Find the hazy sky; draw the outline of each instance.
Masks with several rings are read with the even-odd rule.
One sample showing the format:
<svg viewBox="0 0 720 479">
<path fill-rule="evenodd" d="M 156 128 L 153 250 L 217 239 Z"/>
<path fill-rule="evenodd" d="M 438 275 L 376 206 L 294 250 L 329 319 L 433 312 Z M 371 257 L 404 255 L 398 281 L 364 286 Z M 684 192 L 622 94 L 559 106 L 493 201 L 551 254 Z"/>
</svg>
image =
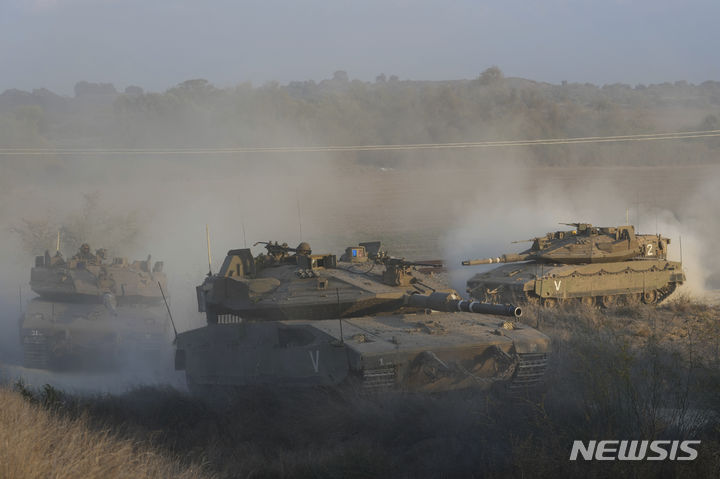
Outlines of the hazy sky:
<svg viewBox="0 0 720 479">
<path fill-rule="evenodd" d="M 120 90 L 131 83 L 159 92 L 189 78 L 204 78 L 221 87 L 249 81 L 259 85 L 267 81 L 318 80 L 331 77 L 335 70 L 346 70 L 352 78 L 372 80 L 380 73 L 418 80 L 473 78 L 488 66 L 497 65 L 508 75 L 552 82 L 647 83 L 681 80 L 697 83 L 707 80 L 720 80 L 720 0 L 525 0 L 257 0 L 0 0 L 0 91 L 9 88 L 30 89 L 44 87 L 69 95 L 76 81 L 113 82 Z"/>
</svg>

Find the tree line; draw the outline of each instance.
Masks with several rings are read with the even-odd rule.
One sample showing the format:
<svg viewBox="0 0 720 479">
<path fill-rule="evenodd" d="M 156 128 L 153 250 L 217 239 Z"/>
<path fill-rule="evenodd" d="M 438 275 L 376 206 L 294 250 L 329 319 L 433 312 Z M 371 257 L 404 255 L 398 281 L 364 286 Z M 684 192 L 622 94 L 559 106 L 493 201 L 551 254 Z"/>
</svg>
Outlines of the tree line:
<svg viewBox="0 0 720 479">
<path fill-rule="evenodd" d="M 220 89 L 204 79 L 187 80 L 161 93 L 147 92 L 133 85 L 120 92 L 111 84 L 78 82 L 73 97 L 63 97 L 46 90 L 8 90 L 0 95 L 0 147 L 50 147 L 54 146 L 139 148 L 317 146 L 467 142 L 639 134 L 651 132 L 720 129 L 720 82 L 710 81 L 695 85 L 683 81 L 649 85 L 602 85 L 571 83 L 552 84 L 517 78 L 507 78 L 498 67 L 491 67 L 472 80 L 434 81 L 413 81 L 379 75 L 374 82 L 351 80 L 346 72 L 338 71 L 328 80 L 293 82 L 283 85 L 271 82 L 257 87 L 247 83 Z M 654 163 L 669 163 L 679 160 L 703 163 L 715 161 L 720 142 L 713 139 L 669 145 L 634 145 L 622 161 L 636 165 L 651 158 Z M 580 147 L 556 146 L 521 150 L 516 154 L 529 161 L 551 165 L 613 163 L 626 150 L 592 145 Z M 445 155 L 470 158 L 479 152 L 459 152 Z M 372 160 L 373 154 L 358 153 L 345 156 Z M 402 158 L 415 152 L 385 154 L 385 158 Z"/>
</svg>

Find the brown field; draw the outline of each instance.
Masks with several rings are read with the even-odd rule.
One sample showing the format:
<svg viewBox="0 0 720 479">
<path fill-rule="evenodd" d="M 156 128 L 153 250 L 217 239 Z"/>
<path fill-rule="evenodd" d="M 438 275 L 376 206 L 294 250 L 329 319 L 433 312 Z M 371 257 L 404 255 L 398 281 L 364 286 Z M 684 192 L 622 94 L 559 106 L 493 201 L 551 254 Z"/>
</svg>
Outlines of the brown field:
<svg viewBox="0 0 720 479">
<path fill-rule="evenodd" d="M 552 311 L 528 308 L 523 320 L 553 337 L 553 353 L 544 390 L 524 396 L 474 391 L 424 396 L 399 392 L 374 395 L 357 395 L 349 391 L 285 391 L 249 388 L 227 397 L 196 398 L 168 387 L 142 387 L 116 395 L 68 395 L 49 387 L 37 390 L 2 391 L 1 439 L 6 446 L 2 463 L 9 477 L 45 477 L 52 471 L 60 477 L 203 477 L 358 477 L 575 477 L 581 474 L 591 477 L 715 477 L 720 469 L 720 382 L 719 339 L 720 309 L 682 296 L 657 307 L 640 305 L 602 310 L 568 305 Z M 601 438 L 702 439 L 698 459 L 692 462 L 572 463 L 567 460 L 572 440 Z"/>
<path fill-rule="evenodd" d="M 86 418 L 71 419 L 59 416 L 56 412 L 29 401 L 16 391 L 0 388 L 0 467 L 0 477 L 7 478 L 196 478 L 208 477 L 201 473 L 201 468 L 194 466 L 186 467 L 179 465 L 177 459 L 160 455 L 145 441 L 127 439 L 108 429 L 93 429 Z M 45 406 L 50 406 L 47 393 Z"/>
</svg>

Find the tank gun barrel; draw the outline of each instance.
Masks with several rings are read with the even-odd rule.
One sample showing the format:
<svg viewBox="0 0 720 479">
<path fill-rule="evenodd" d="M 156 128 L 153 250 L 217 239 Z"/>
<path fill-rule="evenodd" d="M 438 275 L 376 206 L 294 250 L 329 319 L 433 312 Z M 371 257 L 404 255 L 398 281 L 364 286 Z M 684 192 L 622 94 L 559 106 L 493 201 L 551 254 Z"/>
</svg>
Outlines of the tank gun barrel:
<svg viewBox="0 0 720 479">
<path fill-rule="evenodd" d="M 411 306 L 445 312 L 456 312 L 456 311 L 516 317 L 520 317 L 522 313 L 521 308 L 512 305 L 483 303 L 475 301 L 464 300 L 454 293 L 447 293 L 435 292 L 428 295 L 422 294 L 415 294 L 406 296 L 406 303 Z"/>
<path fill-rule="evenodd" d="M 532 255 L 528 254 L 506 254 L 499 257 L 494 258 L 490 258 L 469 260 L 462 261 L 462 265 L 468 266 L 477 265 L 487 264 L 504 263 L 508 263 L 526 261 L 532 259 Z"/>
<path fill-rule="evenodd" d="M 441 261 L 423 262 L 418 262 L 408 261 L 402 258 L 385 257 L 378 260 L 382 263 L 387 265 L 392 264 L 400 266 L 416 266 L 438 268 L 444 267 Z"/>
</svg>

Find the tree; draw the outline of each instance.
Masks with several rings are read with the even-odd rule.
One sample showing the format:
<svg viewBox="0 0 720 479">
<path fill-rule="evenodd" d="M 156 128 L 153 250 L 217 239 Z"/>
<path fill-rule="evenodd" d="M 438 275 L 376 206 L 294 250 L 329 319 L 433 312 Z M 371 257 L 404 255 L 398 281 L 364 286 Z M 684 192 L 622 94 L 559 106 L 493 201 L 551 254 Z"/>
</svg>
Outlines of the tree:
<svg viewBox="0 0 720 479">
<path fill-rule="evenodd" d="M 479 83 L 483 85 L 490 85 L 500 83 L 504 78 L 502 71 L 496 66 L 492 66 L 481 73 L 479 79 Z"/>
<path fill-rule="evenodd" d="M 75 84 L 74 89 L 75 97 L 77 98 L 89 95 L 113 95 L 117 94 L 117 91 L 112 83 L 92 83 L 85 81 L 80 81 Z"/>
<path fill-rule="evenodd" d="M 347 82 L 349 81 L 349 77 L 347 72 L 342 70 L 339 70 L 333 73 L 333 79 L 334 81 L 343 82 Z"/>
</svg>

